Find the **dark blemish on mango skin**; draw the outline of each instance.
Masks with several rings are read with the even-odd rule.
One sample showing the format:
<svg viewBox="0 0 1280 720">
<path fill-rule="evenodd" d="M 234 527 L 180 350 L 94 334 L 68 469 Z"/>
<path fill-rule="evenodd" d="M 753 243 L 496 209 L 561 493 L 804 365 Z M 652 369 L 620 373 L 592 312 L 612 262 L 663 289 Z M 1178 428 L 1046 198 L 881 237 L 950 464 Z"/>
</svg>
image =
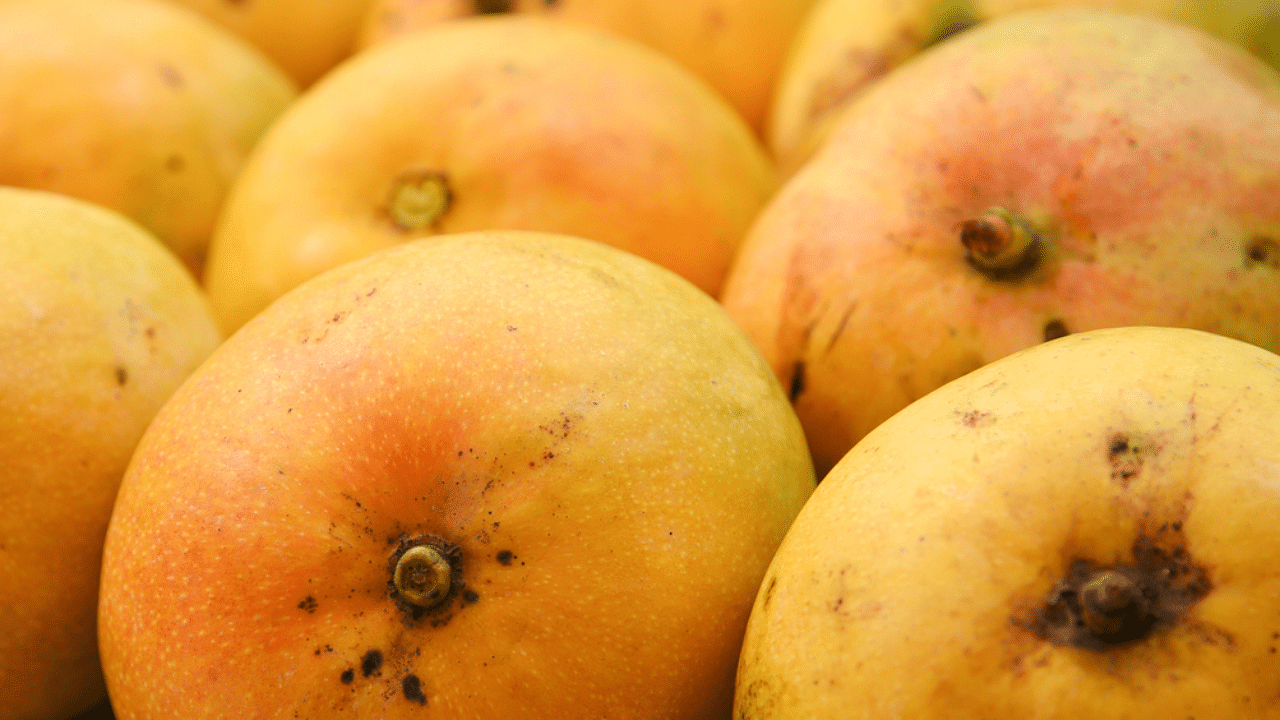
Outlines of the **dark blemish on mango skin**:
<svg viewBox="0 0 1280 720">
<path fill-rule="evenodd" d="M 1047 322 L 1043 328 L 1043 341 L 1047 342 L 1064 337 L 1070 334 L 1064 322 L 1059 319 L 1054 319 Z"/>
<path fill-rule="evenodd" d="M 505 566 L 510 566 L 514 557 L 513 553 L 507 549 L 496 553 L 496 558 L 499 563 Z"/>
<path fill-rule="evenodd" d="M 369 677 L 380 672 L 383 662 L 383 657 L 380 651 L 376 649 L 371 649 L 363 657 L 361 661 L 361 672 L 364 677 Z"/>
<path fill-rule="evenodd" d="M 122 366 L 117 366 L 115 369 L 115 377 L 118 385 L 123 386 L 128 382 L 128 374 L 127 369 Z"/>
<path fill-rule="evenodd" d="M 1112 481 L 1117 483 L 1126 488 L 1134 477 L 1138 475 L 1143 465 L 1143 449 L 1128 436 L 1121 433 L 1115 433 L 1109 438 L 1107 451 L 1109 463 L 1112 469 L 1110 476 Z"/>
<path fill-rule="evenodd" d="M 404 678 L 402 685 L 402 690 L 406 699 L 421 705 L 426 705 L 427 699 L 422 689 L 420 680 L 416 675 L 410 674 Z"/>
<path fill-rule="evenodd" d="M 157 68 L 157 72 L 166 85 L 176 89 L 181 87 L 186 83 L 181 73 L 171 65 L 162 63 Z"/>
<path fill-rule="evenodd" d="M 474 0 L 474 7 L 476 14 L 500 14 L 513 12 L 514 8 L 514 0 Z"/>
<path fill-rule="evenodd" d="M 794 364 L 789 391 L 790 402 L 794 403 L 797 399 L 805 390 L 805 365 L 803 361 L 799 361 Z"/>
<path fill-rule="evenodd" d="M 1280 270 L 1280 242 L 1268 237 L 1260 236 L 1252 239 L 1246 247 L 1246 267 L 1264 266 Z"/>
<path fill-rule="evenodd" d="M 772 602 L 773 594 L 777 584 L 777 577 L 775 576 L 770 578 L 769 582 L 765 590 L 761 604 L 763 609 L 767 610 Z"/>
<path fill-rule="evenodd" d="M 1100 651 L 1145 639 L 1159 628 L 1176 624 L 1190 608 L 1210 593 L 1213 587 L 1207 568 L 1193 561 L 1179 537 L 1170 539 L 1165 535 L 1171 526 L 1161 526 L 1159 535 L 1167 544 L 1162 548 L 1150 537 L 1141 534 L 1133 543 L 1131 563 L 1103 566 L 1085 558 L 1077 558 L 1070 563 L 1067 574 L 1056 583 L 1047 599 L 1030 622 L 1021 622 L 1039 639 L 1058 645 Z M 1199 634 L 1205 643 L 1235 647 L 1234 638 L 1228 633 L 1205 625 Z M 1180 532 L 1180 525 L 1173 532 Z"/>
<path fill-rule="evenodd" d="M 313 596 L 307 596 L 297 604 L 297 608 L 305 611 L 308 613 L 314 613 L 318 606 L 317 602 Z"/>
<path fill-rule="evenodd" d="M 354 680 L 354 669 L 348 668 L 341 673 L 340 677 L 340 681 L 344 684 L 351 684 Z"/>
</svg>

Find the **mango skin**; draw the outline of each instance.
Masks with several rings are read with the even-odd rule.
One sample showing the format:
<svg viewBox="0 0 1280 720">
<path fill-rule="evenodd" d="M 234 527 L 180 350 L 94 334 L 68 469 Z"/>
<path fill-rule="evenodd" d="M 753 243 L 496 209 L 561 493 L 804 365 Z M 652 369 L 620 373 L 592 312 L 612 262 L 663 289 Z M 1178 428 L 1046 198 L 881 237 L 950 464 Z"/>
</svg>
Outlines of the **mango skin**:
<svg viewBox="0 0 1280 720">
<path fill-rule="evenodd" d="M 357 34 L 371 5 L 371 0 L 253 0 L 249 2 L 220 0 L 168 0 L 198 12 L 242 37 L 259 49 L 287 74 L 301 88 L 308 87 L 354 52 Z"/>
<path fill-rule="evenodd" d="M 1280 504 L 1280 356 L 1240 341 L 1185 328 L 1132 327 L 1094 331 L 1061 338 L 992 363 L 921 398 L 872 432 L 838 463 L 806 504 L 774 558 L 753 608 L 737 677 L 735 720 L 914 718 L 920 720 L 1193 717 L 1199 720 L 1264 720 L 1280 713 L 1275 681 L 1280 674 L 1280 581 L 1274 565 L 1280 546 L 1273 526 Z M 1053 644 L 1028 631 L 1029 621 L 1075 558 L 1104 564 L 1132 562 L 1139 536 L 1169 548 L 1182 547 L 1191 563 L 1208 568 L 1212 589 L 1178 619 L 1141 640 L 1100 650 Z"/>
<path fill-rule="evenodd" d="M 764 130 L 765 143 L 784 174 L 791 175 L 822 146 L 848 106 L 870 86 L 919 53 L 976 24 L 1026 10 L 1061 8 L 1082 8 L 1148 15 L 1203 29 L 1248 51 L 1275 68 L 1280 69 L 1280 4 L 1275 0 L 1237 0 L 1227 3 L 1217 0 L 818 0 L 797 29 L 780 70 Z"/>
<path fill-rule="evenodd" d="M 783 61 L 814 0 L 552 0 L 373 0 L 360 31 L 356 46 L 366 48 L 420 30 L 444 20 L 472 17 L 479 13 L 496 11 L 535 15 L 594 27 L 638 41 L 674 59 L 725 98 L 757 133 L 761 132 L 772 101 Z"/>
<path fill-rule="evenodd" d="M 0 263 L 6 283 L 0 299 L 0 494 L 0 716 L 4 720 L 62 720 L 106 697 L 97 651 L 96 608 L 102 546 L 117 489 L 138 440 L 161 404 L 222 340 L 208 304 L 192 277 L 154 237 L 118 214 L 86 202 L 42 191 L 0 187 Z"/>
<path fill-rule="evenodd" d="M 1028 10 L 1074 7 L 1148 15 L 1200 28 L 1235 44 L 1280 70 L 1280 2 L 1273 0 L 997 0 L 819 0 L 796 31 L 779 74 L 764 133 L 768 147 L 784 173 L 790 175 L 820 148 L 843 112 L 869 86 L 931 46 L 972 25 Z"/>
<path fill-rule="evenodd" d="M 53 191 L 91 201 L 122 213 L 155 234 L 198 277 L 202 272 L 207 246 L 227 192 L 261 133 L 298 94 L 291 80 L 247 42 L 189 10 L 153 0 L 7 0 L 0 4 L 0 148 L 0 184 Z"/>
<path fill-rule="evenodd" d="M 664 265 L 714 296 L 752 219 L 777 188 L 776 172 L 763 147 L 725 102 L 671 59 L 623 38 L 534 17 L 507 16 L 454 21 L 360 54 L 313 87 L 266 135 L 233 189 L 212 242 L 204 280 L 225 333 L 229 333 L 288 290 L 324 270 L 383 248 L 430 234 L 490 229 L 519 229 L 570 234 L 606 243 Z M 445 213 L 426 227 L 405 227 L 396 220 L 392 201 L 401 182 L 427 174 L 445 176 L 451 200 Z"/>
<path fill-rule="evenodd" d="M 114 704 L 121 719 L 420 717 L 424 709 L 448 717 L 712 718 L 730 714 L 733 676 L 747 614 L 769 557 L 815 483 L 802 434 L 782 391 L 754 348 L 711 298 L 665 269 L 598 242 L 541 233 L 497 231 L 453 234 L 405 243 L 323 273 L 284 296 L 234 334 L 166 406 L 145 436 L 123 485 L 106 544 L 100 621 L 103 659 Z M 460 581 L 446 607 L 414 619 L 389 593 L 389 573 L 402 538 L 438 537 L 460 550 Z"/>
<path fill-rule="evenodd" d="M 1152 17 L 1081 9 L 1028 11 L 989 21 L 931 49 L 869 89 L 850 107 L 821 153 L 786 182 L 757 218 L 725 282 L 722 302 L 753 338 L 792 395 L 821 475 L 878 423 L 938 386 L 998 358 L 1065 332 L 1129 325 L 1169 325 L 1212 331 L 1280 352 L 1280 73 L 1242 50 L 1205 32 Z M 959 228 L 996 205 L 1020 214 L 1040 227 L 1045 249 L 1035 272 L 1016 281 L 993 281 L 968 262 Z"/>
</svg>

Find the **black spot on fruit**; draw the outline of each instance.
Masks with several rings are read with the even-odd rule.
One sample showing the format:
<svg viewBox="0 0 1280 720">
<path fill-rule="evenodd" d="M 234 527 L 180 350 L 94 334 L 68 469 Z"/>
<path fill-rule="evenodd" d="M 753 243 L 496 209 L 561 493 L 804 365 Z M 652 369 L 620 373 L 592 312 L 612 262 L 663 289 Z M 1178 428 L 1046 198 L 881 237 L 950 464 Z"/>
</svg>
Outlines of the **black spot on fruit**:
<svg viewBox="0 0 1280 720">
<path fill-rule="evenodd" d="M 804 393 L 805 387 L 805 366 L 803 361 L 799 361 L 794 364 L 790 385 L 789 398 L 794 403 L 800 394 Z"/>
<path fill-rule="evenodd" d="M 477 602 L 480 596 L 473 590 L 467 589 L 462 592 L 463 602 L 468 604 Z"/>
<path fill-rule="evenodd" d="M 1111 467 L 1111 480 L 1126 488 L 1131 480 L 1138 475 L 1142 468 L 1144 460 L 1144 449 L 1129 436 L 1121 433 L 1117 433 L 1112 435 L 1108 442 L 1107 454 L 1109 463 Z"/>
<path fill-rule="evenodd" d="M 1064 322 L 1059 319 L 1054 319 L 1049 321 L 1044 325 L 1043 332 L 1043 340 L 1046 342 L 1067 336 L 1069 332 Z"/>
<path fill-rule="evenodd" d="M 128 382 L 128 374 L 127 369 L 122 366 L 117 366 L 115 369 L 115 377 L 118 385 L 123 386 Z"/>
<path fill-rule="evenodd" d="M 361 663 L 361 671 L 364 677 L 369 677 L 379 672 L 383 663 L 383 656 L 379 650 L 374 649 L 367 652 L 363 657 Z"/>
<path fill-rule="evenodd" d="M 348 668 L 341 673 L 340 677 L 340 681 L 344 684 L 351 684 L 354 680 L 354 669 Z"/>
<path fill-rule="evenodd" d="M 514 556 L 512 552 L 508 550 L 503 550 L 496 553 L 496 558 L 499 563 L 505 566 L 510 566 Z"/>
<path fill-rule="evenodd" d="M 1260 236 L 1252 239 L 1247 243 L 1245 251 L 1246 255 L 1246 266 L 1262 266 L 1280 269 L 1280 242 L 1268 237 Z"/>
<path fill-rule="evenodd" d="M 410 674 L 403 679 L 402 688 L 405 698 L 410 701 L 423 705 L 427 704 L 427 699 L 422 688 L 420 679 L 416 675 Z"/>
<path fill-rule="evenodd" d="M 297 607 L 309 613 L 313 613 L 316 611 L 318 604 L 314 597 L 308 596 L 297 604 Z"/>
<path fill-rule="evenodd" d="M 1207 568 L 1193 561 L 1184 547 L 1176 542 L 1162 547 L 1146 536 L 1140 536 L 1133 542 L 1133 562 L 1106 566 L 1081 558 L 1073 560 L 1065 576 L 1058 581 L 1034 618 L 1026 626 L 1039 638 L 1056 644 L 1100 651 L 1148 638 L 1161 627 L 1168 627 L 1180 622 L 1189 609 L 1210 593 L 1213 587 Z M 1197 633 L 1203 642 L 1233 648 L 1236 642 L 1230 634 L 1198 621 Z"/>
</svg>

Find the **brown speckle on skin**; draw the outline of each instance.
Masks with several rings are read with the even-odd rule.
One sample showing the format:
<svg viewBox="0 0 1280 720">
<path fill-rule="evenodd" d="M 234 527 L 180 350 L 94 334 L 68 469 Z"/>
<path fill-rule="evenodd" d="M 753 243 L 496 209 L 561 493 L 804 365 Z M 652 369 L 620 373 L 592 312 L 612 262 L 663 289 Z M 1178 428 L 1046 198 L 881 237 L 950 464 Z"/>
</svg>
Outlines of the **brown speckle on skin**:
<svg viewBox="0 0 1280 720">
<path fill-rule="evenodd" d="M 166 63 L 162 63 L 157 68 L 158 73 L 165 84 L 173 88 L 180 88 L 184 83 L 184 79 L 181 73 L 174 67 Z"/>
<path fill-rule="evenodd" d="M 313 596 L 307 596 L 297 604 L 297 608 L 301 609 L 309 613 L 314 613 L 318 606 L 317 602 Z"/>
<path fill-rule="evenodd" d="M 340 677 L 340 681 L 344 684 L 351 684 L 354 680 L 354 669 L 348 668 L 341 673 Z"/>
<path fill-rule="evenodd" d="M 1111 467 L 1110 479 L 1125 488 L 1138 475 L 1142 468 L 1144 461 L 1144 447 L 1128 435 L 1121 433 L 1115 433 L 1109 438 L 1107 449 L 1108 460 Z"/>
<path fill-rule="evenodd" d="M 115 377 L 118 385 L 123 386 L 128 382 L 128 373 L 126 368 L 122 366 L 117 366 L 115 369 Z"/>
<path fill-rule="evenodd" d="M 509 550 L 503 550 L 496 553 L 496 558 L 499 563 L 505 566 L 510 566 L 515 555 Z"/>
</svg>

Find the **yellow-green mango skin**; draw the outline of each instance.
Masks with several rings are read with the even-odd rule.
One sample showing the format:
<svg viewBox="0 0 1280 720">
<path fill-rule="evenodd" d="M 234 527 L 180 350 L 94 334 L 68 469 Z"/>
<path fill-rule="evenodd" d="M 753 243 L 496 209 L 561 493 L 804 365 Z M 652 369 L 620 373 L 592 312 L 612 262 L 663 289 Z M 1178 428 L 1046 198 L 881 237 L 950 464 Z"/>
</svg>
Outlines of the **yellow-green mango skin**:
<svg viewBox="0 0 1280 720">
<path fill-rule="evenodd" d="M 751 616 L 737 680 L 735 720 L 856 720 L 1121 719 L 1171 717 L 1204 720 L 1264 720 L 1280 713 L 1276 682 L 1280 671 L 1280 578 L 1274 565 L 1280 550 L 1274 523 L 1280 508 L 1280 356 L 1236 340 L 1185 328 L 1128 327 L 1063 337 L 1002 359 L 938 389 L 895 415 L 867 436 L 828 474 L 794 523 L 767 574 Z M 1146 638 L 1101 651 L 1054 644 L 1028 630 L 1035 615 L 1074 559 L 1131 564 L 1139 537 L 1167 550 L 1182 547 L 1190 564 L 1206 568 L 1212 589 L 1175 622 L 1159 626 Z"/>
</svg>

